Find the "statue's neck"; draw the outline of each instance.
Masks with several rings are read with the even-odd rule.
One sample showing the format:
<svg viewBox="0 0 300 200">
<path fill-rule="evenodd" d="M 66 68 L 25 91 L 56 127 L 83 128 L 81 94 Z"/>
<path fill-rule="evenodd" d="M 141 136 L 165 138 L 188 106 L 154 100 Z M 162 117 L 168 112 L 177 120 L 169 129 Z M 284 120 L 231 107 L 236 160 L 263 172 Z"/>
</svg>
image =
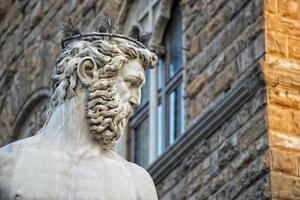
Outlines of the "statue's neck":
<svg viewBox="0 0 300 200">
<path fill-rule="evenodd" d="M 49 148 L 54 148 L 76 154 L 80 156 L 89 156 L 103 152 L 100 147 L 99 143 L 92 138 L 90 134 L 86 117 L 85 102 L 85 91 L 78 91 L 75 97 L 67 100 L 62 104 L 57 106 L 52 114 L 52 115 L 42 131 L 41 139 L 45 145 L 49 145 Z"/>
</svg>

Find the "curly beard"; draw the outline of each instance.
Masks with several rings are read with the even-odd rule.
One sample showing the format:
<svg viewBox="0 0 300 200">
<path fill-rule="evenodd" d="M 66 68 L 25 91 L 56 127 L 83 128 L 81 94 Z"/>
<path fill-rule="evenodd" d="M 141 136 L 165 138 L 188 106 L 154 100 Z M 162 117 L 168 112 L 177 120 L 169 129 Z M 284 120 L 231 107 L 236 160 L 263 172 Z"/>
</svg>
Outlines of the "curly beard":
<svg viewBox="0 0 300 200">
<path fill-rule="evenodd" d="M 128 119 L 133 113 L 130 103 L 121 104 L 118 97 L 116 93 L 114 85 L 115 81 L 113 78 L 99 80 L 88 88 L 89 93 L 88 96 L 88 102 L 87 117 L 89 125 L 90 132 L 94 138 L 98 141 L 104 149 L 111 149 L 115 146 L 122 135 L 127 123 Z"/>
</svg>

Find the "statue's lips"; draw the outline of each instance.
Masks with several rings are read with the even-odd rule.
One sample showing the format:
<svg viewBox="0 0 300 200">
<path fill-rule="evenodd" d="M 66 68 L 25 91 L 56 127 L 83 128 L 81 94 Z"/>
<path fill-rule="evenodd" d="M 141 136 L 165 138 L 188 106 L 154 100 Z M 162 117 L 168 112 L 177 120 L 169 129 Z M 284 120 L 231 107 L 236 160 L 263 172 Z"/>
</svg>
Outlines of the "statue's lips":
<svg viewBox="0 0 300 200">
<path fill-rule="evenodd" d="M 133 112 L 133 109 L 131 104 L 129 102 L 128 109 L 128 110 L 126 114 L 126 117 L 125 117 L 128 122 L 128 119 L 132 116 Z"/>
</svg>

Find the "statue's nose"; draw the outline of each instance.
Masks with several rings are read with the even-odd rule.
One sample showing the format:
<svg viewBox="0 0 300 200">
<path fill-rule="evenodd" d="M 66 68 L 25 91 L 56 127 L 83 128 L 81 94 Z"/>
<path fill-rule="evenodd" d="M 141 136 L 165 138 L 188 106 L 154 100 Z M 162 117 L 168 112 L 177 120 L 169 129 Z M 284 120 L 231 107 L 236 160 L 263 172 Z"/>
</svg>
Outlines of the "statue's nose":
<svg viewBox="0 0 300 200">
<path fill-rule="evenodd" d="M 140 105 L 140 100 L 136 98 L 132 97 L 131 99 L 130 97 L 129 103 L 130 103 L 132 107 Z"/>
<path fill-rule="evenodd" d="M 135 89 L 131 91 L 131 95 L 130 100 L 129 100 L 132 106 L 136 106 L 140 105 L 141 91 L 140 89 Z"/>
</svg>

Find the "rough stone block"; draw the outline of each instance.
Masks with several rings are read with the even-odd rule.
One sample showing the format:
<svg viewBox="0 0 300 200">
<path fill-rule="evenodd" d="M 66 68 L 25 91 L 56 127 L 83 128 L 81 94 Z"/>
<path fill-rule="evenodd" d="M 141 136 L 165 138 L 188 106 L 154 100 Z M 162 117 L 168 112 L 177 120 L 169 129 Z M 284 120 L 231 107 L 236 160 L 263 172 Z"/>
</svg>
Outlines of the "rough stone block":
<svg viewBox="0 0 300 200">
<path fill-rule="evenodd" d="M 300 152 L 300 137 L 283 133 L 270 130 L 269 133 L 270 146 L 273 148 L 273 147 L 286 149 L 288 150 Z"/>
<path fill-rule="evenodd" d="M 299 20 L 300 18 L 300 1 L 298 0 L 278 0 L 278 14 L 284 17 L 287 17 L 297 19 Z"/>
<path fill-rule="evenodd" d="M 290 110 L 283 107 L 278 106 L 274 105 L 269 105 L 268 108 L 268 125 L 270 129 L 276 131 L 284 133 L 291 133 L 292 129 L 292 114 Z"/>
<path fill-rule="evenodd" d="M 257 142 L 255 145 L 256 150 L 259 154 L 260 153 L 263 151 L 267 150 L 269 147 L 269 142 L 267 133 L 265 133 Z"/>
<path fill-rule="evenodd" d="M 243 191 L 252 184 L 256 182 L 261 177 L 267 174 L 268 172 L 269 167 L 268 166 L 268 162 L 266 154 L 263 154 L 251 163 L 239 173 L 236 173 L 233 179 L 229 181 L 216 193 L 217 199 L 234 199 L 241 194 L 242 190 Z"/>
<path fill-rule="evenodd" d="M 230 161 L 236 156 L 238 151 L 237 146 L 237 141 L 235 136 L 234 138 L 225 140 L 223 144 L 220 147 L 218 157 L 218 166 L 221 168 L 228 164 L 229 164 Z"/>
<path fill-rule="evenodd" d="M 266 14 L 265 15 L 265 27 L 267 32 L 274 32 L 279 33 L 286 34 L 291 36 L 300 37 L 300 30 L 299 21 L 286 19 L 282 17 L 274 15 Z"/>
<path fill-rule="evenodd" d="M 206 34 L 203 35 L 206 35 L 205 40 L 206 38 L 206 43 L 204 44 L 207 44 L 228 24 L 231 20 L 233 16 L 240 12 L 244 5 L 250 1 L 246 0 L 231 0 L 233 1 L 228 1 L 217 13 L 209 22 L 205 27 L 206 28 L 202 31 Z M 227 41 L 231 37 L 230 34 L 224 34 L 225 38 L 224 40 Z M 234 25 L 238 26 L 243 24 L 238 23 Z M 239 28 L 235 27 L 235 31 Z M 228 39 L 226 39 L 226 36 L 228 36 Z M 200 50 L 202 49 L 201 47 Z"/>
<path fill-rule="evenodd" d="M 261 112 L 259 112 L 253 116 L 249 116 L 246 118 L 247 122 L 245 122 L 243 127 L 238 131 L 238 141 L 240 141 L 239 144 L 239 150 L 242 151 L 247 150 L 256 140 L 260 141 L 262 139 L 258 139 L 265 133 L 267 129 L 266 126 L 266 122 L 264 114 L 265 114 L 263 111 Z"/>
<path fill-rule="evenodd" d="M 215 97 L 221 93 L 222 92 L 224 92 L 230 89 L 232 83 L 235 79 L 235 70 L 233 66 L 231 65 L 229 65 L 224 71 L 217 76 L 215 81 L 213 85 L 213 97 Z"/>
<path fill-rule="evenodd" d="M 276 13 L 278 9 L 278 5 L 277 0 L 264 0 L 266 12 L 272 13 Z"/>
<path fill-rule="evenodd" d="M 300 136 L 300 121 L 299 123 L 300 115 L 300 111 L 297 109 L 288 108 L 275 105 L 270 105 L 268 108 L 268 117 L 269 125 L 270 129 L 284 133 Z"/>
<path fill-rule="evenodd" d="M 187 84 L 186 93 L 187 97 L 191 97 L 191 98 L 195 96 L 196 94 L 200 92 L 203 87 L 206 83 L 207 82 L 207 78 L 206 74 L 202 74 L 198 75 L 188 86 Z"/>
<path fill-rule="evenodd" d="M 267 175 L 262 178 L 255 184 L 248 189 L 238 197 L 237 196 L 237 200 L 270 200 L 271 198 L 271 190 L 269 186 L 270 186 L 270 179 L 268 175 Z"/>
<path fill-rule="evenodd" d="M 1 1 L 0 4 L 0 21 L 2 21 L 6 15 L 9 11 L 9 10 L 13 4 L 13 1 L 11 0 L 7 0 L 5 1 Z"/>
<path fill-rule="evenodd" d="M 298 175 L 297 162 L 297 157 L 300 157 L 294 152 L 289 152 L 284 150 L 276 149 L 272 149 L 271 152 L 271 158 L 272 170 L 286 174 L 293 175 L 291 176 L 296 176 Z"/>
<path fill-rule="evenodd" d="M 41 20 L 43 16 L 43 14 L 42 1 L 38 1 L 37 3 L 30 14 L 31 16 L 31 21 L 30 19 L 31 25 L 30 23 L 31 28 L 38 24 Z"/>
<path fill-rule="evenodd" d="M 272 194 L 273 198 L 278 199 L 300 199 L 300 189 L 299 191 L 300 185 L 300 178 L 298 177 L 294 177 L 283 174 L 279 172 L 273 172 L 271 173 L 272 189 Z"/>
<path fill-rule="evenodd" d="M 228 65 L 225 69 L 216 76 L 214 80 L 210 80 L 210 84 L 209 84 L 204 88 L 202 92 L 197 94 L 201 102 L 200 105 L 198 100 L 199 107 L 202 109 L 196 111 L 198 112 L 198 113 L 202 111 L 203 108 L 209 105 L 212 101 L 214 99 L 218 96 L 230 89 L 230 88 L 232 84 L 235 79 L 235 70 L 233 65 Z"/>
<path fill-rule="evenodd" d="M 228 57 L 234 57 L 234 54 L 230 55 L 230 51 L 237 52 L 243 50 L 235 46 L 244 46 L 243 41 L 247 45 L 249 44 L 247 40 L 251 40 L 251 36 L 255 38 L 258 34 L 262 29 L 264 23 L 256 23 L 262 20 L 258 17 L 262 14 L 259 11 L 258 13 L 254 12 L 256 8 L 261 11 L 260 6 L 256 5 L 256 2 L 251 2 L 246 5 L 243 10 L 238 13 L 232 21 L 226 25 L 224 29 L 211 40 L 209 42 L 201 52 L 190 61 L 188 63 L 187 68 L 193 68 L 188 74 L 187 79 L 187 83 L 191 82 L 198 74 L 202 73 L 204 69 L 209 67 L 211 62 L 217 57 L 217 55 L 223 51 L 225 47 L 232 46 L 236 50 L 231 49 L 225 50 Z M 233 43 L 235 45 L 230 45 Z M 255 24 L 255 26 L 251 25 Z"/>
<path fill-rule="evenodd" d="M 285 56 L 285 58 L 288 54 L 288 52 L 287 43 L 288 43 L 287 36 L 285 35 L 272 32 L 267 32 L 266 35 L 266 51 L 267 53 L 276 54 L 281 56 Z"/>
<path fill-rule="evenodd" d="M 295 59 L 300 60 L 300 54 L 299 56 L 300 48 L 300 38 L 289 38 L 288 41 L 288 49 L 289 55 L 290 57 Z"/>
</svg>

